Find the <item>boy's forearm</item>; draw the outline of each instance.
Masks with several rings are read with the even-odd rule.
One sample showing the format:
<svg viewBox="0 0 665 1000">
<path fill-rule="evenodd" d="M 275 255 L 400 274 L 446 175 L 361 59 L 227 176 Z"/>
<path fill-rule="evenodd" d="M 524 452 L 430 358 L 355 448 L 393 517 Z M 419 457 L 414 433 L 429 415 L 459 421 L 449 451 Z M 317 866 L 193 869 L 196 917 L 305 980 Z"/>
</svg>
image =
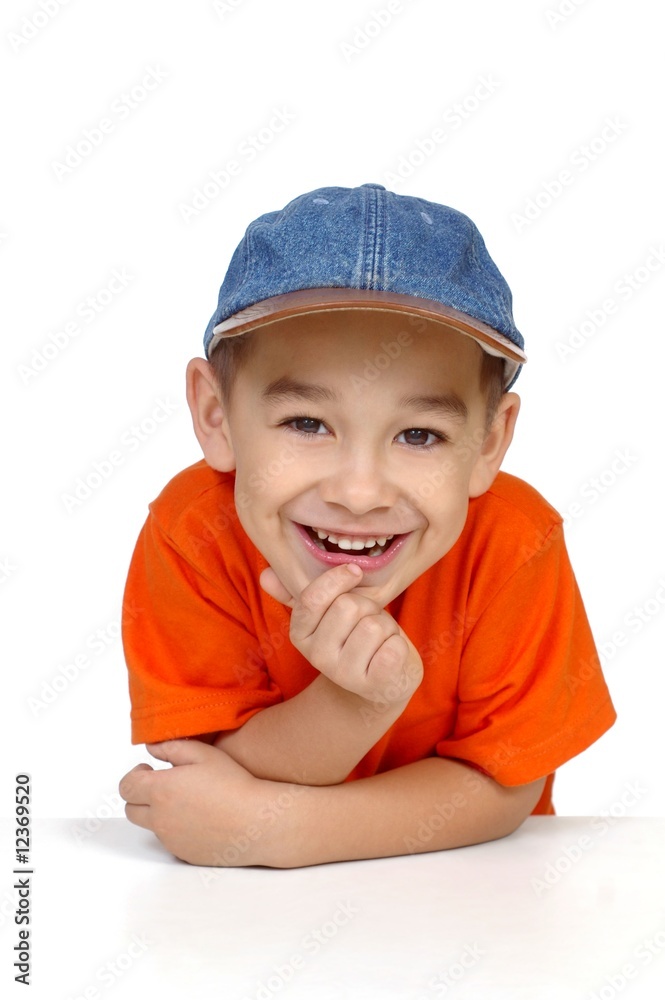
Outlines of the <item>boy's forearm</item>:
<svg viewBox="0 0 665 1000">
<path fill-rule="evenodd" d="M 266 857 L 257 863 L 286 868 L 348 860 L 377 858 L 453 848 L 498 839 L 514 831 L 533 810 L 542 792 L 545 778 L 527 785 L 509 788 L 457 761 L 435 757 L 425 759 L 381 774 L 340 785 L 304 788 L 280 816 L 278 829 L 274 831 Z"/>
<path fill-rule="evenodd" d="M 319 675 L 307 688 L 292 698 L 255 714 L 238 730 L 221 734 L 213 742 L 256 777 L 308 785 L 327 785 L 342 782 L 358 763 L 403 712 L 408 700 L 395 704 L 373 704 L 358 696 L 339 687 L 323 675 Z"/>
</svg>

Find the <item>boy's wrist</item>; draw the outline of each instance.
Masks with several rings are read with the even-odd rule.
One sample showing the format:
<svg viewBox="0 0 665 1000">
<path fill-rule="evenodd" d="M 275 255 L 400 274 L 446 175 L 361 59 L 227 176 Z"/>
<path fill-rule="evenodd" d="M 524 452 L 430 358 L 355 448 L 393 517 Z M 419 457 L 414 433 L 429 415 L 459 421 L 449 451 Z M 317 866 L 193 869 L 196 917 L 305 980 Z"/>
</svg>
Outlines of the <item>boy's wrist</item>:
<svg viewBox="0 0 665 1000">
<path fill-rule="evenodd" d="M 315 790 L 314 786 L 258 778 L 259 784 L 257 790 L 262 801 L 255 823 L 247 827 L 247 839 L 251 842 L 242 844 L 246 852 L 246 859 L 238 860 L 238 865 L 257 865 L 275 868 L 290 867 L 289 860 L 293 854 L 300 836 L 301 824 L 298 819 L 298 811 L 304 797 L 309 792 Z"/>
<path fill-rule="evenodd" d="M 359 745 L 364 743 L 364 749 L 354 756 L 358 757 L 344 775 L 340 776 L 339 781 L 343 780 L 372 747 L 377 743 L 404 712 L 409 702 L 413 692 L 403 696 L 401 700 L 369 699 L 339 686 L 324 675 L 320 675 L 316 682 L 319 686 L 321 699 L 329 701 L 330 709 L 344 723 L 338 732 L 344 743 L 356 737 Z"/>
<path fill-rule="evenodd" d="M 394 709 L 399 715 L 404 710 L 414 692 L 404 686 L 388 685 L 384 691 L 377 690 L 374 697 L 369 697 L 347 689 L 329 678 L 321 674 L 317 680 L 322 690 L 327 692 L 327 696 L 346 703 L 350 709 L 355 708 L 362 718 L 367 713 L 379 716 Z"/>
</svg>

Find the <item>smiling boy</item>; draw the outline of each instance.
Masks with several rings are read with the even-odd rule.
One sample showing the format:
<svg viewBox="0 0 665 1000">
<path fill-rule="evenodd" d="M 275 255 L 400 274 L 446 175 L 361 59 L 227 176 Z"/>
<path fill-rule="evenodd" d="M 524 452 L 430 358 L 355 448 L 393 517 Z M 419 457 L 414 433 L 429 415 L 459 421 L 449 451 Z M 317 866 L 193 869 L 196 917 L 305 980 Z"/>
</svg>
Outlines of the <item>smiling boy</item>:
<svg viewBox="0 0 665 1000">
<path fill-rule="evenodd" d="M 252 223 L 234 256 L 204 341 L 207 357 L 189 362 L 186 394 L 204 459 L 175 477 L 153 504 L 133 555 L 125 604 L 142 609 L 122 623 L 132 702 L 132 738 L 173 768 L 165 770 L 138 764 L 120 783 L 129 820 L 152 830 L 177 857 L 196 864 L 294 866 L 458 847 L 508 835 L 531 813 L 550 813 L 554 769 L 598 739 L 616 719 L 563 541 L 561 518 L 530 485 L 499 471 L 516 423 L 520 398 L 510 390 L 524 360 L 522 339 L 513 322 L 510 293 L 471 220 L 447 207 L 367 186 L 314 191 Z"/>
</svg>

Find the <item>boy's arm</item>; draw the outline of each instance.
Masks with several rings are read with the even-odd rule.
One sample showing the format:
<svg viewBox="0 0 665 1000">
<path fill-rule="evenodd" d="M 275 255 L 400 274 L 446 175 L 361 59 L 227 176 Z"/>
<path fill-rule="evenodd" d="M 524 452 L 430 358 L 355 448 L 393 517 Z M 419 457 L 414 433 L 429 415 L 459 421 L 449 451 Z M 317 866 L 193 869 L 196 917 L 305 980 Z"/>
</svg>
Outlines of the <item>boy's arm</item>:
<svg viewBox="0 0 665 1000">
<path fill-rule="evenodd" d="M 342 782 L 364 756 L 378 741 L 402 713 L 408 702 L 408 698 L 393 703 L 369 701 L 353 692 L 343 689 L 322 674 L 297 695 L 286 701 L 264 709 L 253 716 L 239 729 L 218 735 L 212 742 L 258 778 L 310 785 L 327 785 Z"/>
<path fill-rule="evenodd" d="M 329 862 L 386 857 L 461 847 L 501 838 L 515 831 L 538 803 L 546 778 L 521 786 L 507 787 L 457 761 L 433 757 L 366 778 L 336 786 L 305 788 L 281 818 L 280 826 L 268 848 L 266 859 L 256 863 L 283 868 L 297 867 Z"/>
<path fill-rule="evenodd" d="M 293 644 L 321 674 L 308 687 L 289 700 L 261 710 L 235 731 L 220 734 L 212 742 L 257 777 L 313 785 L 341 783 L 403 712 L 422 679 L 422 661 L 414 646 L 389 613 L 356 590 L 362 578 L 346 565 L 339 565 L 325 572 L 309 584 L 296 600 L 287 592 L 272 570 L 264 571 L 260 582 L 266 591 L 292 608 L 290 637 Z"/>
<path fill-rule="evenodd" d="M 261 866 L 288 868 L 331 862 L 393 856 L 452 848 L 498 839 L 514 831 L 532 810 L 541 795 L 545 778 L 519 787 L 503 787 L 493 779 L 456 760 L 432 757 L 353 782 L 327 786 L 307 786 L 257 779 L 222 751 L 195 741 L 176 740 L 151 747 L 152 755 L 173 764 L 173 768 L 154 770 L 144 763 L 131 770 L 119 784 L 129 820 L 154 832 L 170 852 L 192 864 L 220 866 Z"/>
</svg>

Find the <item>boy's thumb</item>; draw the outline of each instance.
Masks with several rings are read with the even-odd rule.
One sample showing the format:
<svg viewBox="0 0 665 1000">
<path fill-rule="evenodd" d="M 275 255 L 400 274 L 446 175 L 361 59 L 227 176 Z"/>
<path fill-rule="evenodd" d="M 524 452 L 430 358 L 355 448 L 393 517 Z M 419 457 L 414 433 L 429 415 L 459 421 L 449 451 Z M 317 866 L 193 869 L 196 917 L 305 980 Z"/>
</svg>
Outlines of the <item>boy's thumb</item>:
<svg viewBox="0 0 665 1000">
<path fill-rule="evenodd" d="M 279 602 L 291 608 L 294 607 L 295 601 L 293 597 L 287 590 L 281 582 L 272 568 L 269 567 L 260 574 L 259 581 L 260 585 L 265 592 Z"/>
<path fill-rule="evenodd" d="M 199 761 L 209 747 L 198 740 L 191 740 L 183 739 L 170 740 L 154 744 L 147 744 L 146 748 L 151 755 L 157 759 L 175 765 L 190 764 Z"/>
</svg>

